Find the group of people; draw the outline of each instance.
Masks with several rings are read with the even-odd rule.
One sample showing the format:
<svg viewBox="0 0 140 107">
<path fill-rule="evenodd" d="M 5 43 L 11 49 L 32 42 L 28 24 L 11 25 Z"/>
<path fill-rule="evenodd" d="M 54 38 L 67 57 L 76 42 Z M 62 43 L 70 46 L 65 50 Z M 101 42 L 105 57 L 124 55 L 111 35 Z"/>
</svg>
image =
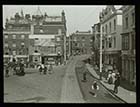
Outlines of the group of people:
<svg viewBox="0 0 140 107">
<path fill-rule="evenodd" d="M 43 72 L 43 74 L 47 74 L 47 72 L 50 74 L 54 73 L 53 72 L 53 65 L 51 64 L 40 64 L 38 67 L 38 69 L 41 75 Z"/>
<path fill-rule="evenodd" d="M 118 72 L 112 72 L 110 71 L 108 75 L 108 76 L 107 80 L 109 84 L 114 84 L 114 93 L 116 93 L 117 95 L 118 91 L 118 87 L 120 86 L 120 73 Z"/>
<path fill-rule="evenodd" d="M 18 60 L 20 61 L 15 61 L 9 62 L 4 65 L 5 69 L 5 77 L 9 77 L 10 76 L 10 72 L 12 72 L 14 76 L 15 75 L 24 76 L 25 75 L 24 68 L 24 64 L 23 60 Z"/>
</svg>

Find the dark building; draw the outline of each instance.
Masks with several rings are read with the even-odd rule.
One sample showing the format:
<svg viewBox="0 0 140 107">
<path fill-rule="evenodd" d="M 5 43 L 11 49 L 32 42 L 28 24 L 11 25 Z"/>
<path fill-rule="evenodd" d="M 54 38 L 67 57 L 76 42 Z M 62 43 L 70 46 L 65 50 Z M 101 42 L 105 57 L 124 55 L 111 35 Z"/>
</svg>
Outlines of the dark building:
<svg viewBox="0 0 140 107">
<path fill-rule="evenodd" d="M 4 58 L 4 62 L 6 62 L 10 60 L 16 59 L 17 60 L 22 59 L 26 62 L 29 58 L 28 53 L 29 55 L 29 39 L 30 29 L 30 25 L 31 21 L 30 16 L 29 14 L 24 15 L 23 11 L 20 12 L 22 13 L 16 13 L 15 16 L 10 18 L 11 19 L 6 19 L 5 28 L 3 31 L 3 45 L 4 43 L 3 47 L 4 53 L 3 52 Z"/>
<path fill-rule="evenodd" d="M 122 78 L 129 82 L 131 85 L 136 86 L 136 54 L 135 50 L 136 52 L 135 45 L 135 6 L 131 5 L 127 5 L 122 7 L 123 14 L 122 18 L 123 24 L 123 33 L 121 34 L 122 36 L 122 49 L 121 53 L 122 57 Z"/>
<path fill-rule="evenodd" d="M 100 61 L 99 63 L 100 59 L 100 23 L 96 23 L 98 24 L 94 24 L 94 26 L 92 26 L 92 34 L 93 32 L 92 41 L 92 48 L 93 52 L 92 57 L 93 55 L 93 62 L 94 60 L 93 64 L 95 65 L 95 64 L 99 66 Z"/>
<path fill-rule="evenodd" d="M 70 46 L 71 44 L 71 53 L 72 55 L 81 54 L 91 54 L 92 50 L 91 49 L 91 45 L 90 41 L 92 40 L 91 37 L 92 37 L 92 33 L 89 31 L 76 31 L 76 32 L 71 35 L 70 36 L 71 42 Z"/>
</svg>

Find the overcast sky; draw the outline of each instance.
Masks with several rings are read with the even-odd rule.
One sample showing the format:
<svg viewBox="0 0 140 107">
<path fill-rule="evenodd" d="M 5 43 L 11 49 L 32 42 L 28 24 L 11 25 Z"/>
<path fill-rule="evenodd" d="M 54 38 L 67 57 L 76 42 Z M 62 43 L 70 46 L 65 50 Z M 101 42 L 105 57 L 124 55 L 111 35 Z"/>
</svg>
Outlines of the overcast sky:
<svg viewBox="0 0 140 107">
<path fill-rule="evenodd" d="M 91 30 L 91 26 L 99 22 L 99 12 L 101 12 L 103 8 L 107 7 L 104 5 L 77 5 L 79 6 L 73 5 L 3 5 L 3 25 L 4 27 L 6 17 L 7 18 L 9 18 L 14 16 L 16 12 L 19 12 L 20 14 L 21 9 L 23 10 L 24 14 L 35 14 L 39 6 L 42 13 L 46 12 L 49 15 L 47 16 L 56 15 L 61 15 L 62 10 L 66 11 L 65 12 L 66 18 L 67 31 L 67 35 L 68 35 L 76 31 L 77 30 L 82 31 L 86 31 Z M 115 6 L 118 8 L 121 6 Z"/>
</svg>

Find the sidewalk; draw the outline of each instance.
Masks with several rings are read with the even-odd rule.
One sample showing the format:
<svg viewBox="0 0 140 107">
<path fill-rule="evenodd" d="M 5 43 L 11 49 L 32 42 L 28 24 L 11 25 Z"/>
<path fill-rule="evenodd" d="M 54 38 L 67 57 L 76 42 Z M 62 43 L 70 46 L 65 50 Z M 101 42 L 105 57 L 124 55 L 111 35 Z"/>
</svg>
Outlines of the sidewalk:
<svg viewBox="0 0 140 107">
<path fill-rule="evenodd" d="M 119 90 L 117 94 L 114 94 L 112 91 L 111 93 L 116 96 L 128 103 L 136 103 L 136 92 L 129 91 L 121 87 L 119 87 L 118 90 Z M 111 84 L 111 85 L 106 82 L 105 78 L 102 78 L 102 79 L 101 83 L 109 90 L 113 90 L 114 89 L 114 85 Z M 98 76 L 95 71 L 91 65 L 87 64 L 86 63 L 87 68 L 92 75 L 97 78 L 99 78 L 99 74 Z"/>
</svg>

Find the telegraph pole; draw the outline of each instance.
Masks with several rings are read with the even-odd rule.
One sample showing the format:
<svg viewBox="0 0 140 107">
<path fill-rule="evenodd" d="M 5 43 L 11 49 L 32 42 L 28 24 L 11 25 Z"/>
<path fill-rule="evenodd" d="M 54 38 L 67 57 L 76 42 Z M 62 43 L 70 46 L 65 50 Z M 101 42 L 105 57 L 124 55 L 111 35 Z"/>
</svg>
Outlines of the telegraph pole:
<svg viewBox="0 0 140 107">
<path fill-rule="evenodd" d="M 100 24 L 100 33 L 101 31 L 100 36 L 100 80 L 102 80 L 102 26 Z"/>
</svg>

